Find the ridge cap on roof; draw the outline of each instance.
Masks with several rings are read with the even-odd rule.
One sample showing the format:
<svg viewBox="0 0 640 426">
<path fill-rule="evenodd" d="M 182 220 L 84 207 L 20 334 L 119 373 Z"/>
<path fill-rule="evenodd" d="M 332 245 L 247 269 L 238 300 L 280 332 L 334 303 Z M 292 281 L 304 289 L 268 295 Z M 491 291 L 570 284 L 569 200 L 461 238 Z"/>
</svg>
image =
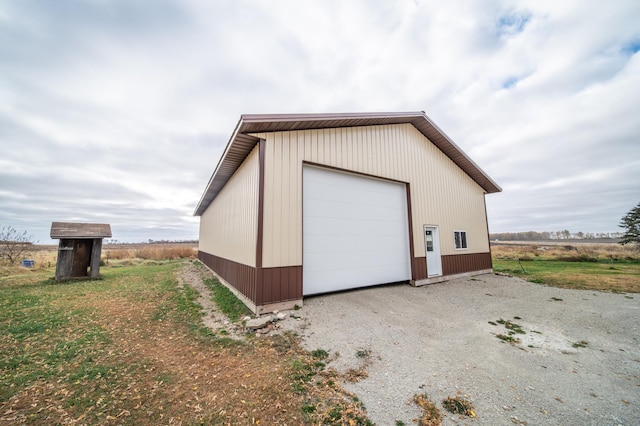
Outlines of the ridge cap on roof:
<svg viewBox="0 0 640 426">
<path fill-rule="evenodd" d="M 283 121 L 296 121 L 327 120 L 343 119 L 366 118 L 384 118 L 413 117 L 426 116 L 425 111 L 407 111 L 403 112 L 356 112 L 334 113 L 282 113 L 270 114 L 266 113 L 248 114 L 242 114 L 240 118 L 240 122 L 260 122 Z"/>
</svg>

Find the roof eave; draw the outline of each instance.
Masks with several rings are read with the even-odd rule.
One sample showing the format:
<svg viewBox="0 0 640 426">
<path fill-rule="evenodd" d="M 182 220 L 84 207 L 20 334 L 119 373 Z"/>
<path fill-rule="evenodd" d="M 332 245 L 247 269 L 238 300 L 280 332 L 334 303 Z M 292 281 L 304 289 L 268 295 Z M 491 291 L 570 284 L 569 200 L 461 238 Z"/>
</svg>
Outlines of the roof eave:
<svg viewBox="0 0 640 426">
<path fill-rule="evenodd" d="M 50 237 L 53 239 L 86 239 L 111 238 L 112 236 L 111 228 L 109 224 L 88 223 L 70 222 L 52 222 Z"/>
<path fill-rule="evenodd" d="M 473 176 L 467 169 L 467 167 L 463 167 L 459 162 L 452 158 L 442 146 L 433 141 L 431 137 L 423 132 L 416 123 L 412 123 L 415 127 L 442 151 L 486 191 L 486 193 L 493 193 L 502 192 L 501 187 L 489 176 L 475 162 L 436 124 L 427 116 L 425 112 L 422 112 L 422 116 L 433 129 L 444 138 L 449 145 L 471 166 L 472 170 L 475 169 L 477 176 Z"/>
<path fill-rule="evenodd" d="M 229 179 L 233 173 L 223 176 L 220 172 L 225 163 L 235 171 L 260 139 L 249 134 L 266 132 L 286 131 L 338 127 L 352 127 L 359 126 L 410 123 L 474 180 L 487 194 L 503 191 L 489 176 L 428 117 L 424 111 L 412 111 L 409 112 L 337 113 L 283 114 L 243 114 L 240 118 L 193 214 L 195 216 L 201 216 L 206 209 Z M 244 143 L 235 153 L 237 158 L 228 161 L 229 154 L 234 154 L 234 144 L 241 137 Z M 298 125 L 305 122 L 308 125 Z"/>
<path fill-rule="evenodd" d="M 226 183 L 231 175 L 220 178 L 220 171 L 229 156 L 234 150 L 234 144 L 241 130 L 244 118 L 241 116 L 226 146 L 222 156 L 221 156 L 215 169 L 211 176 L 203 194 L 194 211 L 193 216 L 200 216 L 206 209 L 218 193 L 213 193 L 214 184 L 219 184 L 221 189 Z M 252 137 L 256 143 L 258 139 L 249 135 L 244 135 L 245 139 L 250 140 Z M 246 157 L 251 150 L 245 153 L 240 151 L 238 155 Z M 243 162 L 241 161 L 237 162 L 235 169 Z"/>
</svg>

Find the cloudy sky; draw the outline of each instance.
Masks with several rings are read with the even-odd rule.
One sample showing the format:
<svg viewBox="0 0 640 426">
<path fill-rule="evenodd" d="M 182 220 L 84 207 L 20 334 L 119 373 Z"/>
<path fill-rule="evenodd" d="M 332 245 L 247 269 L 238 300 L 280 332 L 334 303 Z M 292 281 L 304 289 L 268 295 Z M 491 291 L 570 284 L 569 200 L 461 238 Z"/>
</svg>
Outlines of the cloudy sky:
<svg viewBox="0 0 640 426">
<path fill-rule="evenodd" d="M 0 0 L 0 223 L 30 232 L 40 243 L 47 243 L 51 221 L 85 221 L 111 223 L 115 240 L 197 239 L 198 219 L 191 215 L 241 113 L 408 111 L 423 110 L 502 187 L 504 192 L 487 196 L 490 231 L 617 231 L 620 217 L 640 202 L 640 4 L 637 0 L 596 1 L 584 0 L 481 1 L 361 0 L 314 1 L 82 0 Z"/>
</svg>

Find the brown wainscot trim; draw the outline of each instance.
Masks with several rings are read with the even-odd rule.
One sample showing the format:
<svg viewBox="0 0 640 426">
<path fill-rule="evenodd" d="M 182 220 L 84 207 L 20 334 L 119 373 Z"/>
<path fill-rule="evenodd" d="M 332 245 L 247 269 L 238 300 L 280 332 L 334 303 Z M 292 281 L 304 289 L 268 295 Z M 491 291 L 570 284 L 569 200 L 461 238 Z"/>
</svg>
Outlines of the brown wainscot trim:
<svg viewBox="0 0 640 426">
<path fill-rule="evenodd" d="M 491 253 L 473 253 L 469 254 L 442 255 L 442 263 L 443 275 L 429 278 L 426 269 L 426 257 L 417 257 L 412 260 L 412 273 L 415 278 L 412 280 L 412 284 L 417 286 L 445 281 L 452 279 L 465 277 L 479 274 L 492 273 L 492 268 Z"/>
<path fill-rule="evenodd" d="M 425 279 L 427 278 L 427 274 L 426 257 L 414 257 L 411 264 L 412 272 L 412 280 L 415 281 Z"/>
<path fill-rule="evenodd" d="M 258 305 L 265 305 L 294 300 L 300 300 L 303 298 L 302 285 L 302 265 L 298 266 L 272 267 L 261 269 L 262 278 L 261 280 L 262 284 L 261 299 L 256 301 Z"/>
<path fill-rule="evenodd" d="M 443 275 L 446 276 L 481 270 L 492 269 L 492 261 L 490 252 L 484 253 L 473 253 L 467 254 L 445 255 L 442 256 L 442 261 Z"/>
<path fill-rule="evenodd" d="M 257 275 L 257 268 L 246 265 L 223 258 L 202 251 L 198 251 L 198 259 L 212 270 L 240 293 L 250 300 L 255 303 L 256 299 Z"/>
<path fill-rule="evenodd" d="M 411 280 L 419 279 L 416 274 L 416 269 L 414 266 L 415 255 L 413 234 L 413 226 L 412 207 L 411 198 L 410 183 L 405 184 L 408 221 L 408 230 L 409 244 L 411 264 Z"/>
<path fill-rule="evenodd" d="M 229 260 L 203 251 L 198 251 L 198 259 L 213 271 L 223 282 L 232 291 L 256 314 L 268 313 L 274 310 L 293 309 L 295 305 L 302 306 L 302 266 L 295 266 L 264 268 L 257 268 Z"/>
</svg>

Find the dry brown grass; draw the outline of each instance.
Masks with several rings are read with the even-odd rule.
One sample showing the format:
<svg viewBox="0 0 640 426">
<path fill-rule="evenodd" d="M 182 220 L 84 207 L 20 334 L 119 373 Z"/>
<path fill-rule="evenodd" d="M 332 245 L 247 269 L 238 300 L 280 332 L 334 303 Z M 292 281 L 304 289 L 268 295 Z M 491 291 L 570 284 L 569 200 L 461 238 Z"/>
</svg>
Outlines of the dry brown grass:
<svg viewBox="0 0 640 426">
<path fill-rule="evenodd" d="M 106 245 L 102 247 L 102 261 L 106 264 L 118 263 L 128 265 L 137 263 L 141 260 L 155 260 L 159 261 L 168 260 L 193 259 L 197 257 L 197 244 L 187 243 L 152 243 L 150 244 L 128 244 Z M 37 245 L 34 250 L 25 255 L 24 259 L 32 259 L 36 262 L 34 268 L 27 268 L 17 265 L 0 264 L 0 277 L 28 274 L 38 271 L 50 270 L 54 276 L 57 258 L 57 245 Z"/>
<path fill-rule="evenodd" d="M 160 243 L 156 244 L 138 244 L 124 245 L 104 246 L 102 256 L 104 261 L 115 260 L 133 260 L 137 259 L 152 260 L 167 260 L 192 259 L 197 257 L 197 245 L 193 244 L 183 244 L 179 243 L 173 244 Z"/>
<path fill-rule="evenodd" d="M 566 288 L 635 293 L 640 292 L 640 253 L 635 247 L 613 244 L 533 245 L 500 244 L 492 246 L 493 271 L 515 275 L 532 282 Z"/>
<path fill-rule="evenodd" d="M 491 249 L 493 258 L 498 260 L 507 259 L 533 260 L 534 259 L 570 261 L 640 261 L 640 250 L 633 246 L 629 245 L 624 246 L 617 244 L 572 244 L 568 242 L 565 244 L 547 244 L 543 243 L 519 244 L 498 244 L 492 243 Z"/>
<path fill-rule="evenodd" d="M 312 424 L 363 425 L 368 424 L 363 408 L 356 398 L 341 389 L 335 376 L 323 373 L 319 360 L 303 350 L 292 335 L 250 338 L 240 344 L 205 330 L 201 325 L 200 307 L 194 304 L 195 292 L 188 286 L 178 286 L 173 275 L 181 267 L 182 262 L 145 264 L 123 267 L 105 267 L 103 281 L 79 281 L 72 284 L 52 285 L 35 274 L 11 279 L 1 303 L 14 311 L 6 317 L 19 319 L 0 323 L 4 328 L 0 334 L 0 361 L 20 367 L 7 370 L 3 401 L 0 397 L 0 424 L 127 424 L 146 425 L 169 424 L 263 425 L 280 424 Z"/>
<path fill-rule="evenodd" d="M 156 247 L 147 247 L 135 250 L 135 254 L 136 258 L 145 259 L 162 260 L 166 259 L 170 260 L 195 258 L 197 254 L 197 250 L 195 248 L 183 246 L 171 246 L 169 247 L 160 246 Z"/>
<path fill-rule="evenodd" d="M 35 264 L 33 268 L 25 268 L 20 264 L 14 265 L 10 265 L 6 263 L 0 263 L 0 277 L 4 277 L 16 275 L 30 274 L 37 271 L 41 271 L 55 267 L 57 252 L 52 246 L 36 246 L 36 249 L 25 254 L 24 259 L 30 259 L 35 261 Z"/>
<path fill-rule="evenodd" d="M 413 420 L 420 426 L 440 426 L 442 423 L 442 414 L 436 405 L 426 393 L 424 394 L 418 394 L 413 397 L 412 401 L 422 409 L 422 413 L 420 417 Z"/>
</svg>

